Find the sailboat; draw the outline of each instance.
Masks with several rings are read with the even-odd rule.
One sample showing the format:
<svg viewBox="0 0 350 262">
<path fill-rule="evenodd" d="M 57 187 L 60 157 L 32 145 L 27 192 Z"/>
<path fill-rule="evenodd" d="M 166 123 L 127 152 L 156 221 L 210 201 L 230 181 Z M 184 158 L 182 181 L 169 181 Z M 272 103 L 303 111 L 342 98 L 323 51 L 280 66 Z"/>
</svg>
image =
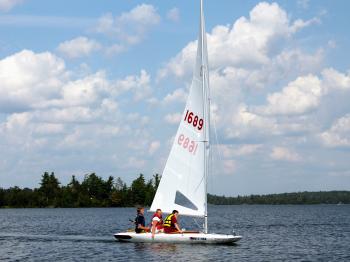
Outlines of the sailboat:
<svg viewBox="0 0 350 262">
<path fill-rule="evenodd" d="M 204 218 L 203 230 L 197 232 L 191 231 L 173 234 L 159 233 L 152 238 L 151 233 L 122 232 L 114 235 L 117 240 L 131 242 L 152 242 L 218 244 L 233 243 L 240 240 L 242 237 L 234 234 L 222 234 L 208 233 L 207 194 L 207 178 L 209 173 L 210 143 L 210 100 L 208 59 L 206 37 L 203 10 L 203 0 L 200 0 L 200 27 L 195 69 L 185 109 L 168 158 L 156 193 L 151 206 L 150 211 L 155 211 L 159 208 L 165 213 L 170 213 L 174 210 L 178 210 L 181 216 L 187 216 Z"/>
</svg>

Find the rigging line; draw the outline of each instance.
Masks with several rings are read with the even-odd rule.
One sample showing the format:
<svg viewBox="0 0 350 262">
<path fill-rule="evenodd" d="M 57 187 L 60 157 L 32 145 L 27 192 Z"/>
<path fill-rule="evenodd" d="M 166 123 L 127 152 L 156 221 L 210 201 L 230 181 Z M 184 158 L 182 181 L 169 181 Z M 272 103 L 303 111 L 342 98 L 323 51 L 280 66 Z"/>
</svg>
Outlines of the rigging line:
<svg viewBox="0 0 350 262">
<path fill-rule="evenodd" d="M 217 146 L 216 146 L 218 153 L 219 159 L 220 163 L 223 163 L 223 157 L 222 152 L 218 146 L 220 146 L 218 137 L 217 133 L 216 122 L 215 118 L 212 118 L 212 126 L 214 130 L 215 140 Z M 213 180 L 213 174 L 211 177 L 211 180 Z"/>
<path fill-rule="evenodd" d="M 202 226 L 197 222 L 196 218 L 193 217 L 193 219 L 198 228 L 202 228 Z"/>
</svg>

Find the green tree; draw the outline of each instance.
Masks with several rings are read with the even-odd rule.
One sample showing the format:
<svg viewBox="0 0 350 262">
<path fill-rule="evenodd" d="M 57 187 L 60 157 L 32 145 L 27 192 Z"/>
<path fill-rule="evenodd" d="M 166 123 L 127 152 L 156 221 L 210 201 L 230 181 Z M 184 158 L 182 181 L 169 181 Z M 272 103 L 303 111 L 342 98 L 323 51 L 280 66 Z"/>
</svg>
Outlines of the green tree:
<svg viewBox="0 0 350 262">
<path fill-rule="evenodd" d="M 6 194 L 4 189 L 2 188 L 0 188 L 0 207 L 6 206 L 5 205 L 5 196 Z"/>
<path fill-rule="evenodd" d="M 145 200 L 147 188 L 145 182 L 144 175 L 142 174 L 140 174 L 138 178 L 133 181 L 131 185 L 131 192 L 133 203 L 133 204 L 138 205 L 145 205 Z"/>
<path fill-rule="evenodd" d="M 52 171 L 50 175 L 49 176 L 49 172 L 45 172 L 42 177 L 39 190 L 42 196 L 42 205 L 45 206 L 57 206 L 58 201 L 60 197 L 60 183 Z"/>
</svg>

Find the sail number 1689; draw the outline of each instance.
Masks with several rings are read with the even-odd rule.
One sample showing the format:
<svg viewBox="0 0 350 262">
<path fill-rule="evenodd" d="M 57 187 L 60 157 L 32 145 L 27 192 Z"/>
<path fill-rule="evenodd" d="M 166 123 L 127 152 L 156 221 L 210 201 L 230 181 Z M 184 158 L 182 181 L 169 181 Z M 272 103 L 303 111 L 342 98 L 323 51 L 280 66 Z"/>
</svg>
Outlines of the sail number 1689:
<svg viewBox="0 0 350 262">
<path fill-rule="evenodd" d="M 177 141 L 179 145 L 183 147 L 183 149 L 188 150 L 191 154 L 195 155 L 197 150 L 198 144 L 197 142 L 190 140 L 191 139 L 182 134 L 180 134 Z"/>
<path fill-rule="evenodd" d="M 187 110 L 184 120 L 186 122 L 193 125 L 193 127 L 198 128 L 196 129 L 200 130 L 202 129 L 204 124 L 204 120 L 197 115 L 194 115 L 194 113 Z"/>
</svg>

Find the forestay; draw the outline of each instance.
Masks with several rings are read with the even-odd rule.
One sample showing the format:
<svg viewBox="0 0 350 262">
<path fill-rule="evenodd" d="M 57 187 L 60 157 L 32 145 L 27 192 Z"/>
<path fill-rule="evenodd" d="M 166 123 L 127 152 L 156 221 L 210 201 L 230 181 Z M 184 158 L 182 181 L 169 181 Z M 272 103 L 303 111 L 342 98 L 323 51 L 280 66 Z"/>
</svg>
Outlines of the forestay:
<svg viewBox="0 0 350 262">
<path fill-rule="evenodd" d="M 207 53 L 203 14 L 201 4 L 201 22 L 197 53 L 196 64 L 191 85 L 189 94 L 184 112 L 172 146 L 171 151 L 166 163 L 159 186 L 151 207 L 151 211 L 155 211 L 158 207 L 164 212 L 169 213 L 174 209 L 178 210 L 181 215 L 197 216 L 206 217 L 206 187 L 207 161 L 209 153 L 209 132 L 208 71 Z"/>
</svg>

